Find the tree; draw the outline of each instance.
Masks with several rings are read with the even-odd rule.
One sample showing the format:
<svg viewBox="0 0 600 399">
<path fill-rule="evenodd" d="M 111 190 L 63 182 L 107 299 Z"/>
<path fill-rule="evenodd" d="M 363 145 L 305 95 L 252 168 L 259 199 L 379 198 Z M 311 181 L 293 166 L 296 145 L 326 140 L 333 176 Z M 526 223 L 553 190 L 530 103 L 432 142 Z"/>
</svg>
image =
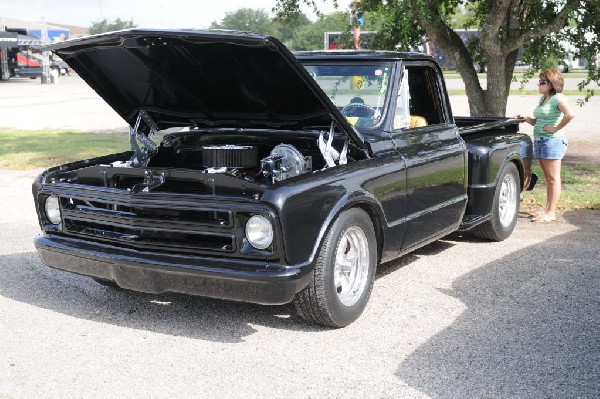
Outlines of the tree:
<svg viewBox="0 0 600 399">
<path fill-rule="evenodd" d="M 342 36 L 338 40 L 345 44 L 345 48 L 354 48 L 354 41 L 349 12 L 344 12 L 340 11 L 325 15 L 321 14 L 314 23 L 310 23 L 297 30 L 290 47 L 294 50 L 319 50 L 324 49 L 324 32 L 342 32 Z M 365 24 L 361 29 L 364 31 L 371 31 L 376 30 L 379 25 L 381 18 L 377 13 L 369 12 L 365 14 Z M 361 45 L 365 48 L 374 48 L 369 38 L 365 39 L 361 38 Z"/>
<path fill-rule="evenodd" d="M 262 9 L 241 8 L 233 12 L 227 12 L 220 23 L 215 21 L 211 23 L 210 28 L 213 29 L 225 29 L 252 32 L 262 34 L 273 35 L 275 32 L 275 28 L 269 15 L 266 11 Z"/>
<path fill-rule="evenodd" d="M 312 23 L 305 14 L 301 13 L 294 20 L 290 21 L 280 21 L 276 19 L 272 21 L 274 31 L 273 35 L 279 39 L 285 44 L 289 47 L 294 48 L 294 39 L 297 35 L 300 32 L 306 27 L 312 25 Z"/>
<path fill-rule="evenodd" d="M 362 0 L 360 4 L 363 9 L 376 12 L 382 18 L 378 27 L 377 45 L 383 49 L 397 49 L 419 44 L 424 36 L 444 50 L 457 67 L 463 79 L 470 106 L 471 115 L 480 116 L 505 115 L 507 101 L 519 50 L 523 49 L 524 59 L 530 62 L 534 71 L 539 70 L 548 58 L 555 57 L 562 59 L 570 47 L 575 57 L 589 61 L 588 78 L 580 84 L 580 89 L 593 80 L 600 80 L 600 74 L 591 61 L 600 53 L 600 0 L 367 0 Z M 472 17 L 465 22 L 480 29 L 478 44 L 467 47 L 451 26 L 457 20 L 452 18 L 465 7 L 472 12 Z M 279 15 L 292 15 L 299 11 L 300 3 L 315 6 L 315 0 L 277 0 L 276 10 Z M 473 65 L 478 51 L 487 61 L 487 87 L 483 88 Z M 588 97 L 594 93 L 588 90 Z"/>
<path fill-rule="evenodd" d="M 338 12 L 327 15 L 320 15 L 317 21 L 311 24 L 308 24 L 298 30 L 293 39 L 290 47 L 295 50 L 320 50 L 324 48 L 324 32 L 331 31 L 339 31 L 344 32 L 350 29 L 349 22 L 348 13 Z"/>
<path fill-rule="evenodd" d="M 138 26 L 132 20 L 126 21 L 118 18 L 111 22 L 105 18 L 98 21 L 93 22 L 89 29 L 90 34 L 97 34 L 107 32 L 115 31 L 125 29 L 134 28 Z"/>
</svg>

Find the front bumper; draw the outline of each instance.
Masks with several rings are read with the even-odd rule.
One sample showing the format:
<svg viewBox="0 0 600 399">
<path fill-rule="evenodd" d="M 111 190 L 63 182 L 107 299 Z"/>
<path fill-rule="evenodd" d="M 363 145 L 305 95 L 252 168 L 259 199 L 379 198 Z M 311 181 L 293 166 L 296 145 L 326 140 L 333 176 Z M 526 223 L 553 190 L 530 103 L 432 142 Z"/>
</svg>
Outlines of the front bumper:
<svg viewBox="0 0 600 399">
<path fill-rule="evenodd" d="M 289 266 L 256 261 L 143 252 L 89 241 L 49 234 L 45 234 L 35 238 L 35 245 L 44 263 L 51 267 L 92 277 L 113 281 L 123 288 L 148 293 L 158 294 L 172 292 L 253 303 L 275 305 L 289 303 L 297 293 L 309 284 L 312 274 L 312 265 Z"/>
</svg>

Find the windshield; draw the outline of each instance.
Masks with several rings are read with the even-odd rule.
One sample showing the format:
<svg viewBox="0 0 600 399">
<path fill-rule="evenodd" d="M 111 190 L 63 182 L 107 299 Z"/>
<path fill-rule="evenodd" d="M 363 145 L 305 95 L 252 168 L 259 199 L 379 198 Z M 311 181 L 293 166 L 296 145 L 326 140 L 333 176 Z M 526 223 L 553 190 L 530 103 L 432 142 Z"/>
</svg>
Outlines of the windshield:
<svg viewBox="0 0 600 399">
<path fill-rule="evenodd" d="M 380 123 L 384 114 L 385 99 L 389 88 L 389 81 L 392 70 L 392 63 L 370 64 L 313 64 L 305 65 L 306 69 L 341 112 L 352 125 L 359 127 L 375 127 Z"/>
</svg>

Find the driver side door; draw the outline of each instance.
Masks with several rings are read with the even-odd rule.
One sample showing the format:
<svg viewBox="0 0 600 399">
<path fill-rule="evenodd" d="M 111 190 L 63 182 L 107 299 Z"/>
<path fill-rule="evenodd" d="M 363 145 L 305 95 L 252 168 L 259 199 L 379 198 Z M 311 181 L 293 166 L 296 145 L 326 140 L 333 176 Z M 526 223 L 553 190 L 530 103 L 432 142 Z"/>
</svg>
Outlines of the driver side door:
<svg viewBox="0 0 600 399">
<path fill-rule="evenodd" d="M 440 71 L 432 62 L 420 61 L 405 64 L 402 74 L 402 81 L 398 94 L 392 133 L 392 140 L 396 150 L 405 158 L 407 173 L 406 234 L 402 248 L 404 252 L 455 230 L 461 221 L 467 199 L 466 192 L 466 146 L 452 120 Z"/>
</svg>

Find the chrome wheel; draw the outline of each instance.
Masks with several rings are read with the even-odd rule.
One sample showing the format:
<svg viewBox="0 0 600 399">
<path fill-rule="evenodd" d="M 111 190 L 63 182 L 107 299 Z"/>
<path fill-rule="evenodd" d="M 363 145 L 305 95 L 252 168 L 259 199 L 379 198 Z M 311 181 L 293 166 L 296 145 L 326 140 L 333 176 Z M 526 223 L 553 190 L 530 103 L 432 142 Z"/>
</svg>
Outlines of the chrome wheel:
<svg viewBox="0 0 600 399">
<path fill-rule="evenodd" d="M 354 226 L 344 232 L 339 241 L 335 252 L 334 275 L 334 284 L 337 295 L 341 303 L 346 306 L 351 306 L 355 304 L 362 295 L 367 285 L 369 268 L 369 249 L 367 237 L 361 228 Z"/>
<path fill-rule="evenodd" d="M 307 321 L 338 328 L 346 326 L 356 320 L 362 313 L 366 307 L 373 287 L 377 264 L 377 238 L 373 224 L 370 217 L 364 210 L 357 208 L 351 208 L 342 212 L 329 228 L 321 246 L 315 264 L 311 281 L 304 289 L 296 294 L 293 303 L 300 316 Z"/>
<path fill-rule="evenodd" d="M 518 191 L 516 179 L 512 174 L 506 174 L 503 179 L 501 185 L 498 199 L 499 213 L 499 218 L 500 224 L 504 227 L 510 226 L 517 211 L 518 201 Z"/>
<path fill-rule="evenodd" d="M 475 227 L 472 231 L 474 235 L 480 238 L 493 241 L 501 241 L 509 237 L 516 226 L 519 206 L 520 188 L 520 175 L 515 164 L 509 161 L 500 172 L 497 180 L 497 184 L 491 208 L 491 213 L 489 219 Z"/>
</svg>

